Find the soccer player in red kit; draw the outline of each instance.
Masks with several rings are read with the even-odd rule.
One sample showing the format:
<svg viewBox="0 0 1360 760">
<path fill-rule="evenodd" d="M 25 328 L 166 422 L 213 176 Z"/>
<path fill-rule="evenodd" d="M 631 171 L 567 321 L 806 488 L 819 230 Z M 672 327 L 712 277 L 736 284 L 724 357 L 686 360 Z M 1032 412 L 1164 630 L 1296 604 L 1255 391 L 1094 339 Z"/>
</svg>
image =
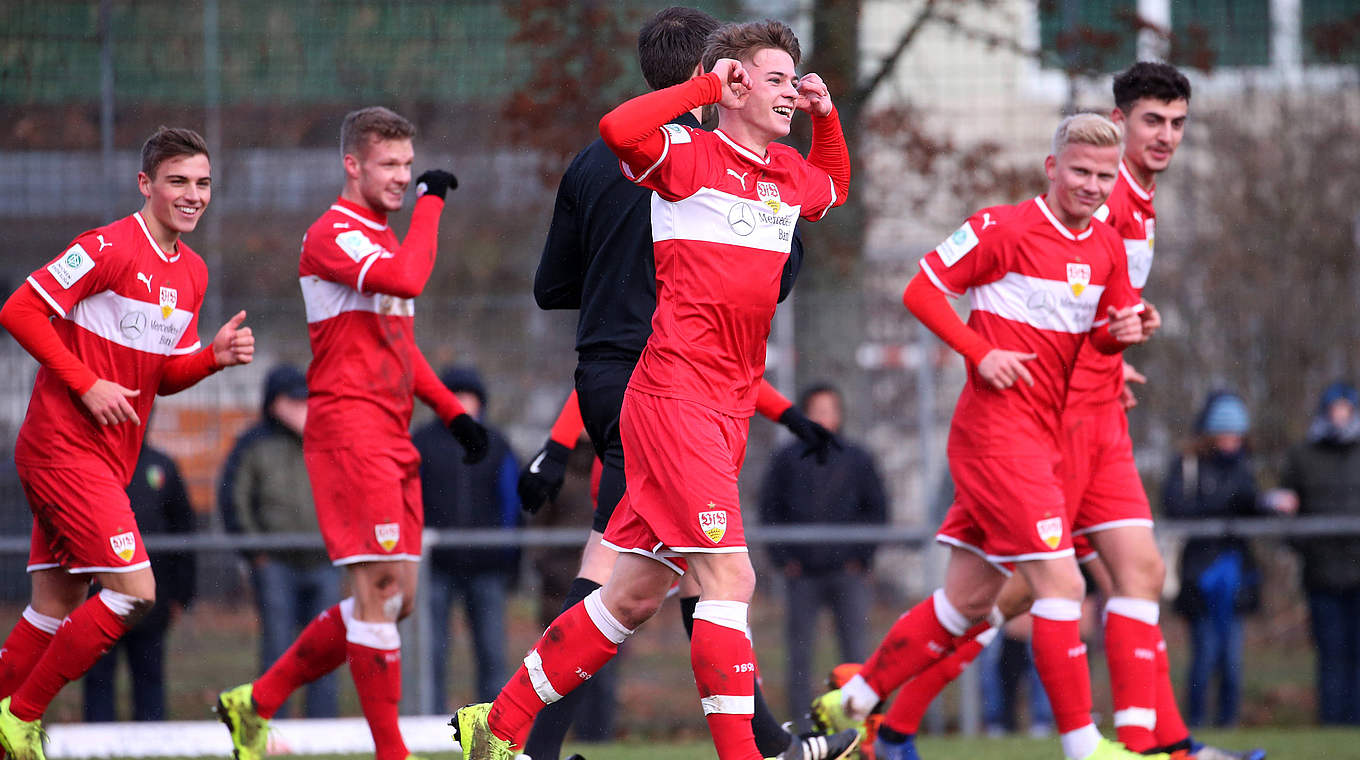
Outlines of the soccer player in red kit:
<svg viewBox="0 0 1360 760">
<path fill-rule="evenodd" d="M 193 130 L 161 127 L 144 144 L 137 186 L 146 200 L 140 212 L 79 235 L 62 254 L 31 274 L 0 310 L 0 323 L 40 364 L 28 410 L 15 444 L 15 464 L 34 518 L 28 567 L 32 588 L 31 601 L 0 650 L 0 746 L 15 760 L 43 760 L 41 715 L 64 684 L 80 677 L 155 603 L 155 580 L 125 490 L 131 479 L 155 396 L 179 392 L 224 367 L 248 363 L 253 357 L 254 339 L 240 311 L 219 330 L 208 347 L 200 347 L 197 322 L 209 275 L 202 259 L 179 238 L 194 230 L 211 197 L 210 159 L 204 139 Z M 103 590 L 87 599 L 90 584 L 96 579 Z"/>
<path fill-rule="evenodd" d="M 850 160 L 827 88 L 815 74 L 794 75 L 800 53 L 796 37 L 784 23 L 767 21 L 723 26 L 710 37 L 703 61 L 709 73 L 624 103 L 601 120 L 601 133 L 630 179 L 656 192 L 651 201 L 657 288 L 653 330 L 625 392 L 621 420 L 627 490 L 605 530 L 604 542 L 621 553 L 606 584 L 554 620 L 494 703 L 462 707 L 453 720 L 465 759 L 512 760 L 535 714 L 586 679 L 615 654 L 620 643 L 655 612 L 679 573 L 694 572 L 702 591 L 695 612 L 690 660 L 720 760 L 760 760 L 751 729 L 755 667 L 747 631 L 747 607 L 755 581 L 742 530 L 737 480 L 764 363 L 766 342 L 796 219 L 816 220 L 847 197 Z M 787 135 L 796 109 L 812 114 L 814 137 L 808 159 L 774 141 Z M 667 122 L 679 113 L 716 102 L 720 123 L 714 133 Z"/>
<path fill-rule="evenodd" d="M 891 691 L 991 625 L 995 602 L 1008 575 L 1017 569 L 1034 590 L 1034 662 L 1053 706 L 1065 756 L 1073 760 L 1131 757 L 1120 745 L 1103 739 L 1092 723 L 1089 675 L 1078 627 L 1084 582 L 1074 557 L 1071 528 L 1058 471 L 1063 412 L 1068 383 L 1082 346 L 1088 342 L 1107 355 L 1143 339 L 1142 306 L 1128 279 L 1122 242 L 1111 228 L 1090 218 L 1109 195 L 1118 174 L 1121 134 L 1116 124 L 1096 114 L 1077 114 L 1059 124 L 1045 168 L 1050 187 L 1045 195 L 1022 204 L 982 209 L 925 258 L 903 297 L 907 306 L 924 324 L 967 358 L 969 375 L 952 418 L 948 454 L 957 494 L 937 537 L 952 548 L 943 588 L 902 616 L 861 670 L 837 694 L 844 713 L 859 722 Z M 961 323 L 945 299 L 968 293 L 973 307 L 967 325 Z"/>
<path fill-rule="evenodd" d="M 423 520 L 418 454 L 408 432 L 415 397 L 431 406 L 466 450 L 466 461 L 477 461 L 487 452 L 487 434 L 437 377 L 413 340 L 414 301 L 428 281 L 436 259 L 437 228 L 447 192 L 457 186 L 454 176 L 443 170 L 428 170 L 417 179 L 415 210 L 404 242 L 388 227 L 388 215 L 401 209 L 411 176 L 414 128 L 408 120 L 386 108 L 370 107 L 347 114 L 340 130 L 345 183 L 339 198 L 306 232 L 299 267 L 313 357 L 308 373 L 309 399 L 303 449 L 322 534 L 334 565 L 347 567 L 352 596 L 320 614 L 300 634 L 293 646 L 257 680 L 221 693 L 217 712 L 231 733 L 237 760 L 258 760 L 265 754 L 268 720 L 292 691 L 347 662 L 380 760 L 405 760 L 409 754 L 397 724 L 401 668 L 398 623 L 414 605 Z"/>
</svg>

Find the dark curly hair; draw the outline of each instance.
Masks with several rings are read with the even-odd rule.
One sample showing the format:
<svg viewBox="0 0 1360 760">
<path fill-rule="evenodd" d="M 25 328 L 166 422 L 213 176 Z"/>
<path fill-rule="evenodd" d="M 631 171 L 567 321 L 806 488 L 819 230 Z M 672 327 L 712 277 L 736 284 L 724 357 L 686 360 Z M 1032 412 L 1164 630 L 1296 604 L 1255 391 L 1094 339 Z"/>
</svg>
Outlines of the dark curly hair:
<svg viewBox="0 0 1360 760">
<path fill-rule="evenodd" d="M 1126 114 L 1130 113 L 1135 103 L 1142 98 L 1152 98 L 1167 103 L 1181 99 L 1189 101 L 1191 96 L 1191 86 L 1187 78 L 1172 65 L 1160 62 L 1140 61 L 1115 76 L 1113 82 L 1113 93 L 1116 106 Z"/>
</svg>

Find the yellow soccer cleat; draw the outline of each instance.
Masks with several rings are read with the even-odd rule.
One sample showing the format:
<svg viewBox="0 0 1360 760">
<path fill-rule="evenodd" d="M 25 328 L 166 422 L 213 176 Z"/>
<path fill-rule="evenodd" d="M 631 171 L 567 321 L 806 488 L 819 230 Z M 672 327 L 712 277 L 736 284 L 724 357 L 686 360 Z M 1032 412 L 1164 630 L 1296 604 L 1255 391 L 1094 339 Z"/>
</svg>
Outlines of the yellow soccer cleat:
<svg viewBox="0 0 1360 760">
<path fill-rule="evenodd" d="M 488 718 L 492 703 L 468 704 L 457 710 L 449 724 L 454 728 L 453 740 L 461 746 L 463 760 L 516 760 L 517 754 L 510 743 L 494 735 L 489 727 Z"/>
<path fill-rule="evenodd" d="M 1097 745 L 1096 750 L 1082 760 L 1170 760 L 1170 755 L 1163 753 L 1146 755 L 1129 750 L 1122 744 L 1102 737 Z"/>
<path fill-rule="evenodd" d="M 29 721 L 20 720 L 10 712 L 10 697 L 5 697 L 0 703 L 0 745 L 10 760 L 45 760 L 43 744 L 46 737 L 42 729 L 42 723 L 40 719 Z"/>
<path fill-rule="evenodd" d="M 253 684 L 248 683 L 220 692 L 214 711 L 219 719 L 228 729 L 232 740 L 234 760 L 264 760 L 267 752 L 269 721 L 259 715 L 253 699 Z"/>
</svg>

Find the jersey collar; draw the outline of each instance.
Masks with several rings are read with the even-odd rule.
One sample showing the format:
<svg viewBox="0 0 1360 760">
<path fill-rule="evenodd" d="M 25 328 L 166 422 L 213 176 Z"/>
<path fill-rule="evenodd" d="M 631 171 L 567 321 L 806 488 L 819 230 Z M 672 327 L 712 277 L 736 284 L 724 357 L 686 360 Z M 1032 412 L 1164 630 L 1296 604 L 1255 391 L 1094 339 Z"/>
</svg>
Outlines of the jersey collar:
<svg viewBox="0 0 1360 760">
<path fill-rule="evenodd" d="M 754 163 L 764 166 L 769 165 L 770 161 L 768 154 L 763 158 L 757 155 L 749 149 L 742 146 L 733 140 L 720 129 L 716 129 L 712 132 L 717 136 L 741 156 Z"/>
<path fill-rule="evenodd" d="M 330 209 L 346 215 L 360 222 L 371 229 L 379 232 L 387 229 L 386 219 L 385 215 L 379 215 L 369 209 L 342 198 L 338 197 L 330 207 Z"/>
<path fill-rule="evenodd" d="M 1086 229 L 1079 233 L 1074 233 L 1061 222 L 1056 217 L 1046 203 L 1042 195 L 1037 197 L 1033 200 L 1039 208 L 1055 229 L 1056 229 L 1066 238 L 1070 240 L 1078 241 L 1087 239 L 1092 233 L 1093 229 L 1093 225 L 1088 225 Z"/>
<path fill-rule="evenodd" d="M 168 263 L 174 263 L 179 259 L 180 255 L 178 247 L 169 255 L 165 252 L 150 233 L 142 215 L 137 210 L 133 215 L 152 248 L 162 260 Z"/>
<path fill-rule="evenodd" d="M 1121 158 L 1119 166 L 1119 171 L 1133 192 L 1142 200 L 1151 202 L 1155 194 L 1155 179 L 1151 188 L 1144 189 L 1127 168 L 1123 159 Z"/>
</svg>

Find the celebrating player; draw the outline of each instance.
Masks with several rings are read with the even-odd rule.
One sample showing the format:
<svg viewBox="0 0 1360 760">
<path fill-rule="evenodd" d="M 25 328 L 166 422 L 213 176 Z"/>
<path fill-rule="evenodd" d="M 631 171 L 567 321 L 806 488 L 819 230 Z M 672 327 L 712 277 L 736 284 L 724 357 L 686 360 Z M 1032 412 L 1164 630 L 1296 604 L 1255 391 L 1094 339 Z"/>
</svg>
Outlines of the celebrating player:
<svg viewBox="0 0 1360 760">
<path fill-rule="evenodd" d="M 606 583 L 555 620 L 493 703 L 464 707 L 455 715 L 456 735 L 468 760 L 510 760 L 537 712 L 580 684 L 616 653 L 619 645 L 656 610 L 678 574 L 692 569 L 703 592 L 695 612 L 690 659 L 720 760 L 760 759 L 751 731 L 755 667 L 747 631 L 747 606 L 755 581 L 742 530 L 737 481 L 764 363 L 765 345 L 797 217 L 815 221 L 847 197 L 850 161 L 828 91 L 816 74 L 794 75 L 800 53 L 796 37 L 785 24 L 770 21 L 724 26 L 711 36 L 703 60 L 710 73 L 624 103 L 601 120 L 601 134 L 632 181 L 656 191 L 650 202 L 658 297 L 652 333 L 627 386 L 620 421 L 628 491 L 605 530 L 604 541 L 620 554 Z M 787 135 L 795 109 L 813 114 L 813 145 L 808 159 L 774 141 Z M 719 127 L 712 133 L 668 122 L 681 113 L 717 103 Z"/>
<path fill-rule="evenodd" d="M 32 273 L 0 310 L 0 323 L 41 365 L 15 449 L 16 467 L 34 518 L 28 567 L 32 587 L 30 603 L 0 649 L 0 745 L 14 760 L 43 760 L 41 716 L 64 684 L 80 677 L 153 606 L 157 588 L 125 489 L 131 479 L 155 396 L 177 393 L 225 367 L 251 362 L 255 341 L 240 311 L 200 350 L 197 319 L 209 277 L 203 260 L 179 238 L 194 229 L 211 199 L 211 165 L 204 138 L 190 129 L 161 127 L 144 143 L 137 182 L 145 201 L 141 211 L 80 235 L 52 262 Z M 97 579 L 102 591 L 86 599 L 91 582 Z"/>
<path fill-rule="evenodd" d="M 618 553 L 599 543 L 607 524 L 625 490 L 624 455 L 619 433 L 619 416 L 625 388 L 651 332 L 650 320 L 657 303 L 650 212 L 652 191 L 632 183 L 619 170 L 618 159 L 602 140 L 596 140 L 574 159 L 561 180 L 549 233 L 535 280 L 535 299 L 545 309 L 578 309 L 576 390 L 567 399 L 547 442 L 521 473 L 520 492 L 525 509 L 536 511 L 562 487 L 568 454 L 583 428 L 588 432 L 602 466 L 592 531 L 562 611 L 574 606 L 607 580 Z M 700 61 L 706 36 L 720 25 L 712 16 L 693 8 L 673 7 L 658 12 L 639 32 L 638 55 L 645 80 L 655 89 L 677 85 L 702 72 Z M 801 752 L 801 760 L 835 757 L 852 734 L 821 740 L 812 736 L 795 743 L 770 712 L 757 686 L 753 727 L 758 747 L 768 756 Z M 595 690 L 584 686 L 539 713 L 522 751 L 536 760 L 556 760 L 577 703 Z M 834 441 L 831 433 L 810 420 L 769 384 L 762 380 L 755 410 L 784 424 L 819 457 Z M 796 233 L 780 282 L 779 301 L 788 295 L 802 258 L 801 240 Z M 700 592 L 687 578 L 679 594 L 684 623 L 689 630 Z M 700 108 L 678 115 L 671 123 L 698 129 Z"/>
<path fill-rule="evenodd" d="M 401 669 L 398 623 L 414 605 L 423 520 L 418 455 L 409 435 L 414 396 L 431 406 L 465 448 L 467 462 L 477 461 L 487 453 L 487 434 L 440 381 L 413 341 L 414 300 L 424 288 L 435 263 L 438 224 L 447 192 L 458 184 L 450 172 L 430 169 L 417 178 L 417 199 L 408 234 L 401 243 L 386 222 L 389 214 L 400 210 L 412 175 L 414 126 L 388 108 L 370 107 L 347 114 L 340 130 L 345 183 L 339 199 L 306 231 L 299 268 L 313 357 L 308 373 L 309 399 L 303 449 L 322 534 L 333 563 L 347 568 L 353 595 L 320 614 L 301 633 L 293 646 L 256 681 L 221 692 L 217 712 L 230 731 L 237 760 L 258 760 L 265 755 L 268 720 L 294 690 L 347 662 L 380 760 L 405 760 L 409 754 L 397 724 Z"/>
<path fill-rule="evenodd" d="M 1052 153 L 1044 163 L 1050 187 L 1045 195 L 1022 204 L 981 210 L 925 258 L 903 297 L 907 306 L 923 323 L 968 359 L 969 375 L 952 419 L 948 455 L 957 494 L 937 538 L 952 547 L 944 587 L 900 618 L 858 675 L 814 706 L 824 714 L 833 699 L 850 719 L 861 721 L 894 689 L 987 628 L 1000 616 L 993 607 L 1007 575 L 1016 568 L 1034 590 L 1034 660 L 1055 712 L 1064 753 L 1070 759 L 1128 757 L 1130 753 L 1101 737 L 1091 720 L 1089 675 L 1078 627 L 1084 582 L 1073 555 L 1071 529 L 1058 472 L 1065 393 L 1078 354 L 1087 338 L 1102 354 L 1114 354 L 1143 338 L 1142 304 L 1129 282 L 1122 242 L 1112 229 L 1091 219 L 1109 195 L 1118 174 L 1121 134 L 1115 123 L 1092 113 L 1065 118 L 1055 133 Z M 969 293 L 973 309 L 966 325 L 959 321 L 944 297 Z"/>
</svg>

